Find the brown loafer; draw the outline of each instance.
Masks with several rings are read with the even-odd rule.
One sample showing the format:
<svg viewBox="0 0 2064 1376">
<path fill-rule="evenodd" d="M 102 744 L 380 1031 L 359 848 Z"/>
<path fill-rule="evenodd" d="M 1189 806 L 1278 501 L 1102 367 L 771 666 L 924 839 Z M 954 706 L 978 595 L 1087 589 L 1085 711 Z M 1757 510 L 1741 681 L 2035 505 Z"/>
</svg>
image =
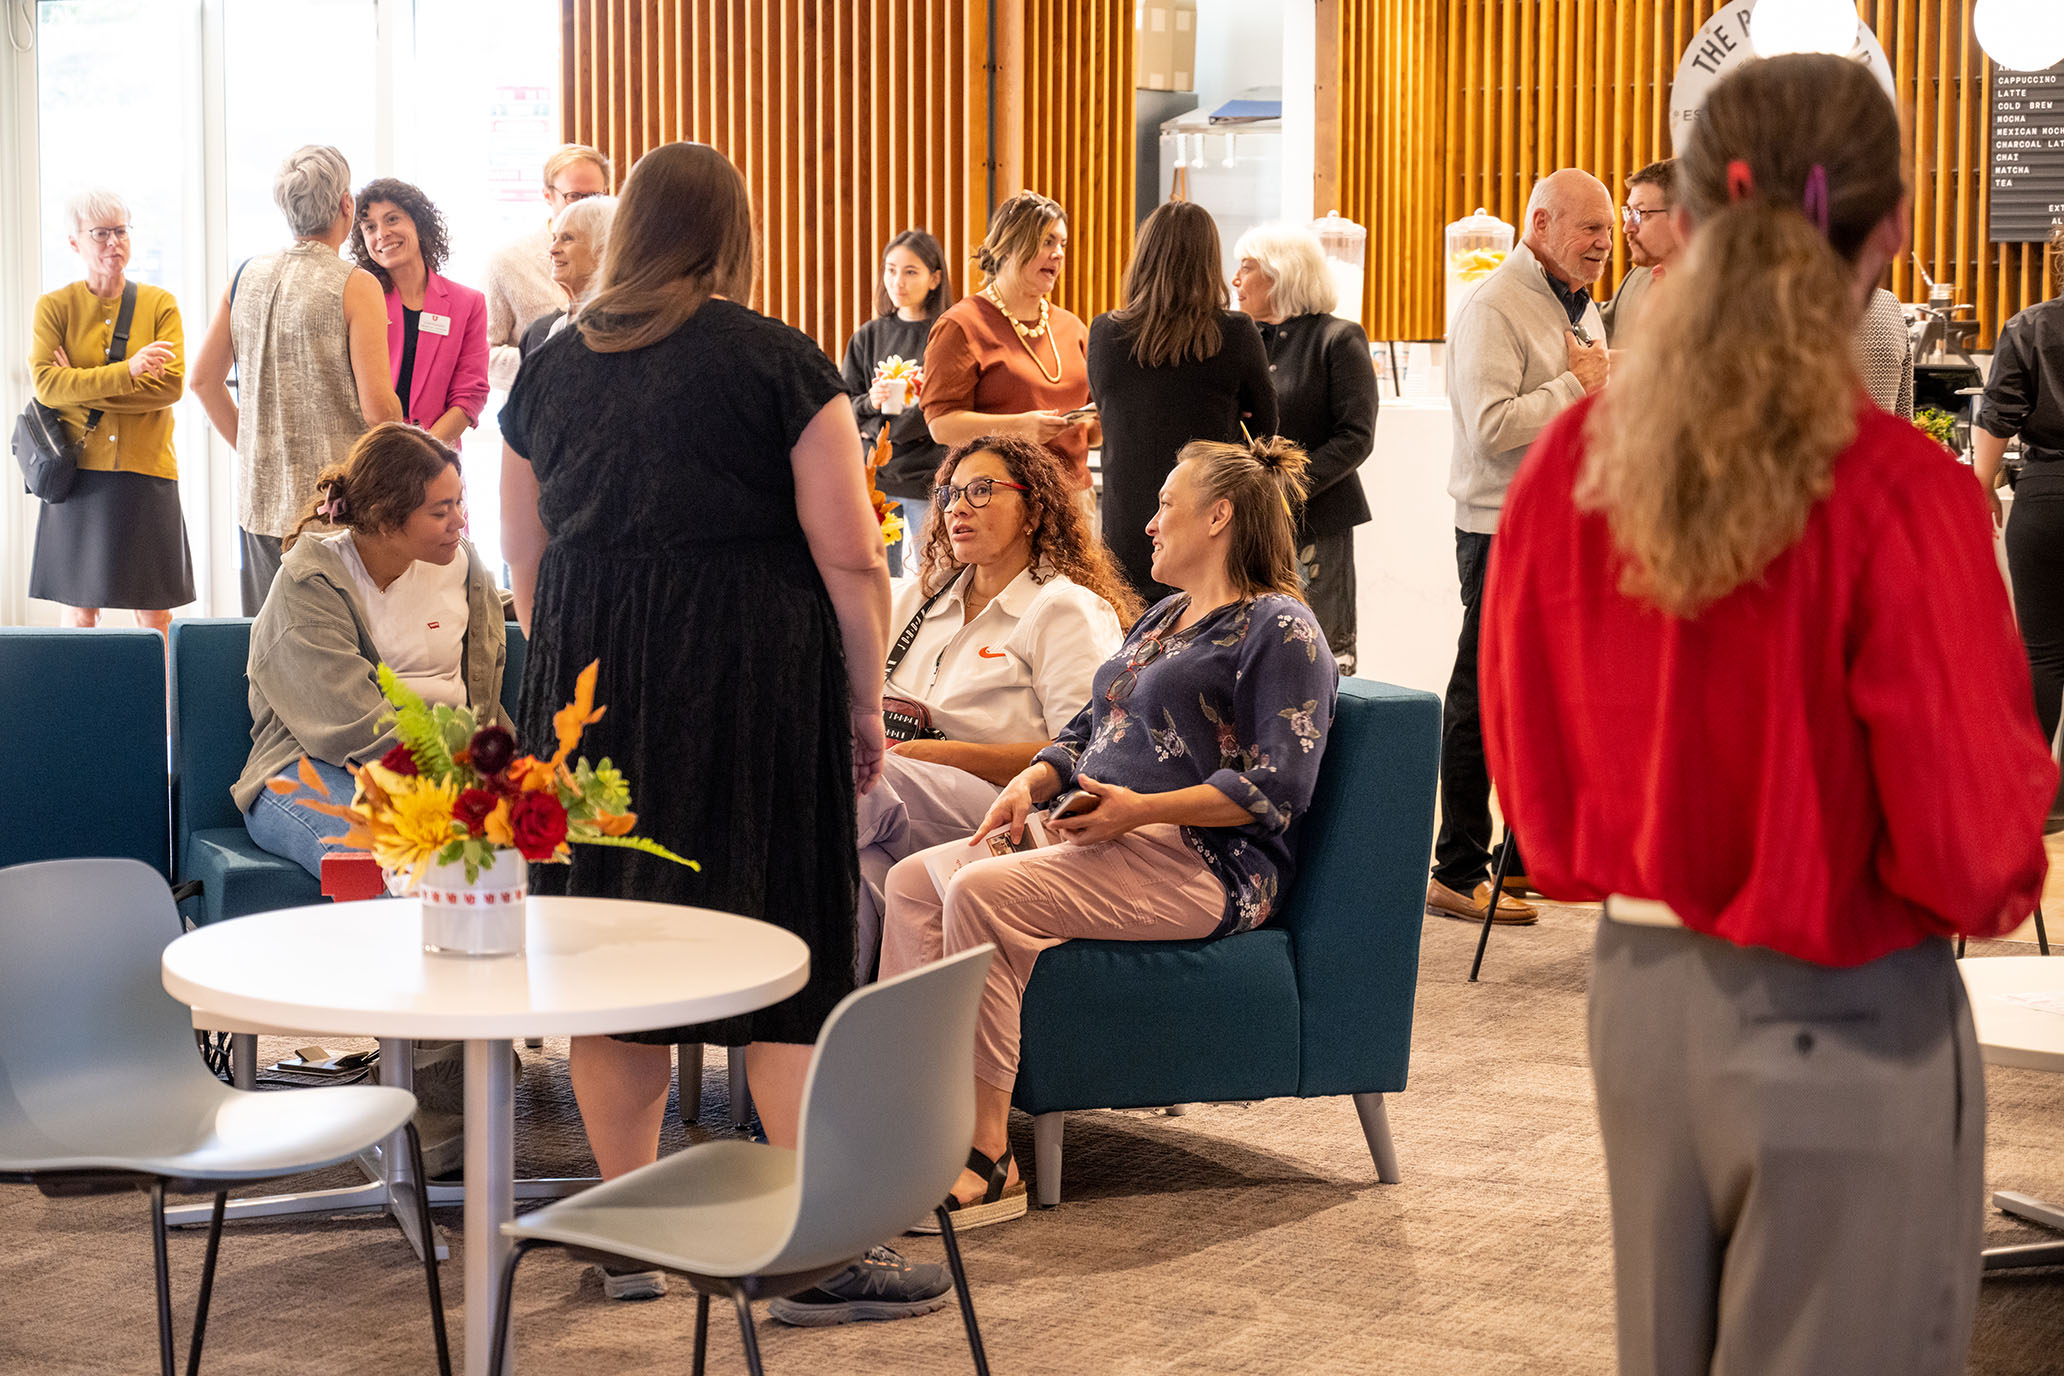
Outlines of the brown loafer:
<svg viewBox="0 0 2064 1376">
<path fill-rule="evenodd" d="M 1425 910 L 1428 914 L 1478 922 L 1483 920 L 1490 901 L 1491 886 L 1488 881 L 1480 883 L 1469 897 L 1435 880 L 1429 880 Z M 1508 893 L 1501 897 L 1493 920 L 1496 925 L 1531 925 L 1538 921 L 1538 910 L 1532 905 Z"/>
</svg>

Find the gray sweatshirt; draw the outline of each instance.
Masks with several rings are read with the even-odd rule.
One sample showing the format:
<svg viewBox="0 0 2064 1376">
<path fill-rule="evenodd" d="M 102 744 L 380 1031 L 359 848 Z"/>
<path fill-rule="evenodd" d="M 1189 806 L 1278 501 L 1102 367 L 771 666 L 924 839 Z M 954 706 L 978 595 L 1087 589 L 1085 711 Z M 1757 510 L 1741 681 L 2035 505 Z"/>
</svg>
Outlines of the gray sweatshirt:
<svg viewBox="0 0 2064 1376">
<path fill-rule="evenodd" d="M 247 811 L 268 780 L 291 768 L 305 755 L 339 767 L 381 757 L 397 742 L 393 730 L 378 723 L 391 709 L 379 690 L 375 672 L 380 656 L 370 637 L 367 617 L 342 557 L 326 540 L 312 535 L 297 541 L 284 555 L 280 572 L 252 628 L 247 670 L 253 746 L 243 773 L 231 791 L 239 811 Z M 467 564 L 468 627 L 461 658 L 468 699 L 484 723 L 501 717 L 500 696 L 506 656 L 505 604 L 469 541 L 461 544 Z"/>
<path fill-rule="evenodd" d="M 1458 312 L 1448 340 L 1446 374 L 1454 429 L 1448 492 L 1456 501 L 1456 529 L 1481 534 L 1494 534 L 1505 494 L 1529 446 L 1558 413 L 1584 396 L 1583 386 L 1568 368 L 1569 315 L 1549 285 L 1537 257 L 1522 243 L 1483 281 Z M 1595 302 L 1585 309 L 1584 326 L 1593 341 L 1604 338 L 1604 326 Z"/>
</svg>

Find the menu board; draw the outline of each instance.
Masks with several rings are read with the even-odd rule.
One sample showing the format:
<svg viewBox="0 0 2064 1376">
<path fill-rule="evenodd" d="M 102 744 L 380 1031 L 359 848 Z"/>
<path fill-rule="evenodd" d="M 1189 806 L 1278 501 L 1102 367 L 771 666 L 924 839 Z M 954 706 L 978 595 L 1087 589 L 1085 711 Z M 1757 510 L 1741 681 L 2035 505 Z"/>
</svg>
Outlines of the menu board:
<svg viewBox="0 0 2064 1376">
<path fill-rule="evenodd" d="M 2044 241 L 2054 224 L 2064 219 L 2064 65 L 2044 72 L 1994 71 L 1993 94 L 1989 239 L 1994 243 Z"/>
</svg>

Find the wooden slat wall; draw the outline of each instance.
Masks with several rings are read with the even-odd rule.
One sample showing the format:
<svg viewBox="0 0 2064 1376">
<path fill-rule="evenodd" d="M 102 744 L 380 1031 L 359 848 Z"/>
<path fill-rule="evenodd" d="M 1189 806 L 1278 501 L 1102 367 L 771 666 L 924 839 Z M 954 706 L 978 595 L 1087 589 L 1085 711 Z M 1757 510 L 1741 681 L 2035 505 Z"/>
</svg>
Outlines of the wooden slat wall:
<svg viewBox="0 0 2064 1376">
<path fill-rule="evenodd" d="M 925 228 L 941 238 L 957 291 L 965 286 L 967 255 L 981 236 L 985 214 L 987 0 L 564 0 L 564 137 L 600 147 L 615 160 L 621 178 L 641 154 L 662 142 L 707 141 L 730 157 L 747 180 L 762 234 L 754 306 L 809 333 L 836 359 L 856 326 L 872 314 L 881 247 L 903 228 Z"/>
<path fill-rule="evenodd" d="M 1446 223 L 1482 206 L 1516 226 L 1535 179 L 1561 166 L 1584 166 L 1620 194 L 1626 175 L 1668 152 L 1669 86 L 1682 51 L 1721 0 L 1321 0 L 1322 60 L 1337 53 L 1338 69 L 1320 72 L 1320 90 L 1340 93 L 1320 118 L 1337 121 L 1337 165 L 1318 169 L 1338 186 L 1342 212 L 1372 230 L 1364 316 L 1372 337 L 1434 338 L 1442 331 L 1441 232 Z M 2044 297 L 2042 247 L 1986 243 L 1991 67 L 1971 36 L 1971 0 L 1860 0 L 1859 12 L 1877 34 L 1893 67 L 1897 97 L 1910 119 L 1915 248 L 1931 276 L 1957 284 L 1958 299 L 1977 304 L 1984 346 L 2008 315 Z M 1926 296 L 1910 260 L 1895 268 L 1890 286 L 1905 301 Z M 1626 266 L 1624 244 L 1600 291 L 1609 292 Z"/>
<path fill-rule="evenodd" d="M 1134 235 L 1134 191 L 1136 175 L 1133 0 L 1023 0 L 1023 184 L 1056 199 L 1069 214 L 1069 258 L 1053 297 L 1085 320 L 1116 306 Z M 1000 200 L 1020 187 L 998 187 Z"/>
</svg>

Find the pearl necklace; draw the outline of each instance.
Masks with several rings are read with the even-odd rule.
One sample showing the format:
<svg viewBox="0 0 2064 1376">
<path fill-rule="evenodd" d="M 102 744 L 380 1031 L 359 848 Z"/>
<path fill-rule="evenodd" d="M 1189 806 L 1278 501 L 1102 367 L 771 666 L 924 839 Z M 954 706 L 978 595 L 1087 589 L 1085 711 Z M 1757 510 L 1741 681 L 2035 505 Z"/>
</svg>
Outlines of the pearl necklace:
<svg viewBox="0 0 2064 1376">
<path fill-rule="evenodd" d="M 1043 296 L 1039 301 L 1039 320 L 1037 326 L 1027 327 L 1006 307 L 993 281 L 984 287 L 981 294 L 993 304 L 1010 324 L 1041 375 L 1051 384 L 1059 384 L 1063 374 L 1063 361 L 1059 353 L 1057 340 L 1049 338 L 1049 304 Z M 1054 371 L 1049 374 L 1034 345 L 1034 340 L 1048 336 L 1054 359 Z"/>
</svg>

